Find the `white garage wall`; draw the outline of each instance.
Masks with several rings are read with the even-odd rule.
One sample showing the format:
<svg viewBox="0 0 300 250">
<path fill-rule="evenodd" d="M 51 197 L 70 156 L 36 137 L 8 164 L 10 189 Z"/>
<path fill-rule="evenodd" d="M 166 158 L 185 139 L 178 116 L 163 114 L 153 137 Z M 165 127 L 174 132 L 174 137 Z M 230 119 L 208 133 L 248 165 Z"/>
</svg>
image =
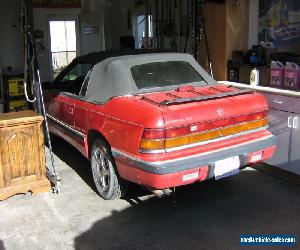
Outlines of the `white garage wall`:
<svg viewBox="0 0 300 250">
<path fill-rule="evenodd" d="M 252 0 L 250 1 L 249 2 L 249 30 L 248 43 L 248 47 L 251 48 L 253 44 L 254 45 L 258 44 L 258 35 L 259 17 L 259 0 Z"/>
<path fill-rule="evenodd" d="M 12 74 L 17 74 L 23 72 L 24 62 L 23 55 L 24 51 L 23 46 L 23 41 L 21 33 L 20 22 L 21 4 L 21 0 L 10 0 L 8 1 L 1 1 L 0 6 L 0 67 L 5 70 L 7 66 L 12 66 Z"/>
</svg>

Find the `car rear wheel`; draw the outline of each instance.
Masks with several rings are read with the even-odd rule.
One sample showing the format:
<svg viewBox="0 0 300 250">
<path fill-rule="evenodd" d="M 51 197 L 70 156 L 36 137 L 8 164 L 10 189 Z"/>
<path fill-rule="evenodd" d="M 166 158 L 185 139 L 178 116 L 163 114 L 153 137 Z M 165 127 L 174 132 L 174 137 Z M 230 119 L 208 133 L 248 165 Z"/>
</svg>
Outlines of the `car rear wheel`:
<svg viewBox="0 0 300 250">
<path fill-rule="evenodd" d="M 114 161 L 109 148 L 102 140 L 96 139 L 93 144 L 91 154 L 91 166 L 94 182 L 98 192 L 101 197 L 106 200 L 118 199 L 126 194 L 128 183 L 119 176 L 116 169 Z"/>
</svg>

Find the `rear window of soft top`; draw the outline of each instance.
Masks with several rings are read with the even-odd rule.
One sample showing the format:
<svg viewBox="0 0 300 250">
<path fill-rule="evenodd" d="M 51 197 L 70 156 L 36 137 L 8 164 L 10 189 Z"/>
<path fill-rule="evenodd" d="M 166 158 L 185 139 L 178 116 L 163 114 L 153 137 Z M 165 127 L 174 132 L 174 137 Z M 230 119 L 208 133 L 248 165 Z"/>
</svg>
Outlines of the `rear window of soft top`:
<svg viewBox="0 0 300 250">
<path fill-rule="evenodd" d="M 169 61 L 165 62 L 157 62 L 138 65 L 131 67 L 131 71 L 133 79 L 138 89 L 150 88 L 161 87 L 165 87 L 177 85 L 187 84 L 204 81 L 200 74 L 187 62 L 183 61 Z"/>
</svg>

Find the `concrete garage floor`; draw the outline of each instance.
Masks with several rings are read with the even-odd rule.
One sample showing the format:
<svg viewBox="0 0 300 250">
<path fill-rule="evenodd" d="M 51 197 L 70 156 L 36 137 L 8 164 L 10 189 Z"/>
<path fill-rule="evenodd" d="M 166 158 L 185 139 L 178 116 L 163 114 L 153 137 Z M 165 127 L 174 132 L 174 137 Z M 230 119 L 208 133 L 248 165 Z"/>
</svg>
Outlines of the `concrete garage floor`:
<svg viewBox="0 0 300 250">
<path fill-rule="evenodd" d="M 172 196 L 161 199 L 154 197 L 138 186 L 133 186 L 126 199 L 110 201 L 105 201 L 98 197 L 94 190 L 88 162 L 74 149 L 60 139 L 56 139 L 54 145 L 55 159 L 58 171 L 62 179 L 62 193 L 58 195 L 47 193 L 34 196 L 28 195 L 17 195 L 0 203 L 0 248 L 11 249 L 181 249 L 242 249 L 239 245 L 239 235 L 246 233 L 282 233 L 295 234 L 298 238 L 298 247 L 300 236 L 300 187 L 249 168 L 242 171 L 239 175 L 230 177 L 216 182 L 199 183 L 194 185 L 178 188 L 176 194 L 176 207 L 172 207 Z"/>
</svg>

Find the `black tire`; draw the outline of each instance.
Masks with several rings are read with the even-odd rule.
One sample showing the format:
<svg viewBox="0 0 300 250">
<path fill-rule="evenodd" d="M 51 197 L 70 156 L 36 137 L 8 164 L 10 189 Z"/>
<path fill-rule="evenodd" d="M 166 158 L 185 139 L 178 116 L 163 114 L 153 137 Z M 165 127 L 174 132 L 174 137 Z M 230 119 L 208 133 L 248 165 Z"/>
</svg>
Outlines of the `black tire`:
<svg viewBox="0 0 300 250">
<path fill-rule="evenodd" d="M 91 168 L 94 182 L 99 195 L 106 200 L 111 200 L 120 198 L 124 196 L 127 192 L 128 182 L 121 178 L 118 174 L 115 164 L 114 160 L 111 154 L 110 149 L 105 142 L 100 139 L 96 139 L 93 143 L 92 147 L 91 156 Z"/>
</svg>

